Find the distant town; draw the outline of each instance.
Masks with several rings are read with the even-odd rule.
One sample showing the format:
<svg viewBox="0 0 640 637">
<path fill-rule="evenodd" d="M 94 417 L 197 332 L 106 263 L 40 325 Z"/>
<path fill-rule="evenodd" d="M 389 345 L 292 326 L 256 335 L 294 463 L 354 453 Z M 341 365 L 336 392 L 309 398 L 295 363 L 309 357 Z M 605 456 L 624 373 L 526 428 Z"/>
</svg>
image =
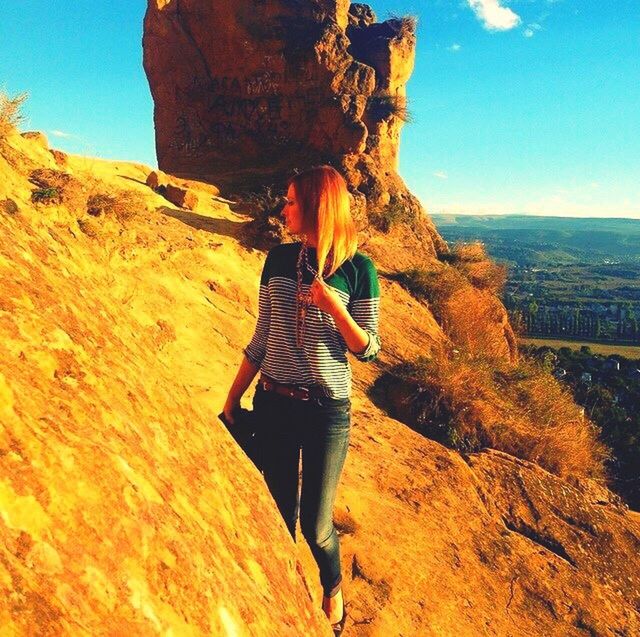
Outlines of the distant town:
<svg viewBox="0 0 640 637">
<path fill-rule="evenodd" d="M 587 219 L 514 215 L 494 216 L 432 215 L 440 233 L 449 243 L 481 241 L 490 255 L 508 267 L 508 277 L 503 294 L 503 300 L 516 330 L 521 336 L 640 345 L 640 221 L 628 219 Z"/>
</svg>

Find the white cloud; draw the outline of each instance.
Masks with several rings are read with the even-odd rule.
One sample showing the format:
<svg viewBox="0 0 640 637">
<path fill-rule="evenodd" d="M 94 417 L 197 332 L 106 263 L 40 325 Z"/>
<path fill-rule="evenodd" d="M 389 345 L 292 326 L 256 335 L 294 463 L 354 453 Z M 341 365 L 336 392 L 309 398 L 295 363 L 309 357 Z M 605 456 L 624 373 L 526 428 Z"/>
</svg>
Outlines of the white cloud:
<svg viewBox="0 0 640 637">
<path fill-rule="evenodd" d="M 448 174 L 445 172 L 441 170 L 434 172 L 433 175 L 434 176 L 440 179 L 446 179 L 448 178 Z"/>
<path fill-rule="evenodd" d="M 568 184 L 540 192 L 525 192 L 519 197 L 506 200 L 470 198 L 466 200 L 450 200 L 430 194 L 421 196 L 428 213 L 489 215 L 496 214 L 526 214 L 538 216 L 603 217 L 624 217 L 640 219 L 640 198 L 624 196 L 628 193 L 619 193 L 608 188 L 606 183 L 593 181 Z"/>
<path fill-rule="evenodd" d="M 538 31 L 542 29 L 541 25 L 537 23 L 530 23 L 524 31 L 523 33 L 524 37 L 530 38 L 534 35 L 536 31 Z"/>
<path fill-rule="evenodd" d="M 62 138 L 72 138 L 76 136 L 74 135 L 63 131 L 57 130 L 51 130 L 50 133 L 52 136 Z"/>
<path fill-rule="evenodd" d="M 484 27 L 489 30 L 508 30 L 518 26 L 521 22 L 521 18 L 509 8 L 500 5 L 500 0 L 467 0 L 469 5 L 476 15 L 482 22 Z"/>
<path fill-rule="evenodd" d="M 462 48 L 460 44 L 456 43 L 455 43 L 448 47 L 447 46 L 447 50 L 454 52 L 456 52 L 460 50 Z"/>
</svg>

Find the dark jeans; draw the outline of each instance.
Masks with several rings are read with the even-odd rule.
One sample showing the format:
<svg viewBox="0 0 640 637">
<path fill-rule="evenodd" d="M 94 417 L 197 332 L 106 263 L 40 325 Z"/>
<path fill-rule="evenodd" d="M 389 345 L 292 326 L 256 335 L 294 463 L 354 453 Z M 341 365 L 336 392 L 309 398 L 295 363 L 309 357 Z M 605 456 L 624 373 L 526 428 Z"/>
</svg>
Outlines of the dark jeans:
<svg viewBox="0 0 640 637">
<path fill-rule="evenodd" d="M 261 449 L 264 478 L 294 541 L 297 517 L 299 513 L 301 529 L 319 568 L 324 595 L 330 597 L 338 592 L 342 578 L 341 574 L 339 541 L 332 517 L 337 487 L 348 449 L 351 424 L 351 402 L 349 398 L 314 398 L 304 401 L 265 390 L 257 386 L 252 407 L 258 424 L 258 438 Z M 300 450 L 302 454 L 302 484 L 300 497 L 298 497 Z"/>
</svg>

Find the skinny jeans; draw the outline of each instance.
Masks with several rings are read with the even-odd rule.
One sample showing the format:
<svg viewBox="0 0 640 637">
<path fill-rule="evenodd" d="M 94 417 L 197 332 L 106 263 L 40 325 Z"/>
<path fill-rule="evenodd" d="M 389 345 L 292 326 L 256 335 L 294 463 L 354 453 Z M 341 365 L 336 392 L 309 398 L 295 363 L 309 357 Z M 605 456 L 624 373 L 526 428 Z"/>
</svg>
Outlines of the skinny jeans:
<svg viewBox="0 0 640 637">
<path fill-rule="evenodd" d="M 306 401 L 265 390 L 258 384 L 254 394 L 253 409 L 257 424 L 257 438 L 260 451 L 264 478 L 292 537 L 296 542 L 296 524 L 299 514 L 302 533 L 309 545 L 319 569 L 324 596 L 331 597 L 338 592 L 342 582 L 339 539 L 333 523 L 333 509 L 337 488 L 348 450 L 351 426 L 351 402 L 349 398 L 311 398 Z M 299 495 L 299 465 L 300 453 L 302 457 L 302 483 Z"/>
</svg>

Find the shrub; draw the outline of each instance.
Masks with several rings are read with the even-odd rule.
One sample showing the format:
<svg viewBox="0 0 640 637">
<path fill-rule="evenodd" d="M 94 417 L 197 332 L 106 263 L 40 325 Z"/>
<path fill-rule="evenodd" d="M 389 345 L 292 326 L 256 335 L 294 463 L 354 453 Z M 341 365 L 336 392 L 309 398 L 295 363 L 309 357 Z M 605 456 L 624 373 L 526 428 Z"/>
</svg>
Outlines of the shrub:
<svg viewBox="0 0 640 637">
<path fill-rule="evenodd" d="M 9 198 L 0 200 L 0 213 L 11 215 L 15 215 L 19 213 L 19 208 L 15 201 Z"/>
<path fill-rule="evenodd" d="M 442 354 L 433 359 L 423 357 L 390 369 L 377 383 L 382 386 L 391 402 L 393 415 L 413 426 L 425 435 L 461 452 L 474 452 L 488 446 L 535 463 L 559 476 L 585 476 L 599 480 L 606 479 L 605 463 L 610 457 L 610 449 L 598 439 L 599 430 L 584 415 L 567 390 L 539 365 L 525 358 L 516 367 L 504 362 L 469 355 L 462 351 L 451 355 Z"/>
<path fill-rule="evenodd" d="M 35 203 L 52 204 L 56 204 L 61 202 L 61 195 L 59 189 L 54 187 L 47 187 L 43 188 L 39 188 L 32 191 L 31 196 L 31 201 Z"/>
<path fill-rule="evenodd" d="M 459 266 L 459 268 L 466 276 L 472 285 L 477 288 L 491 291 L 493 293 L 500 293 L 503 289 L 507 279 L 507 269 L 505 265 L 496 263 L 492 261 L 488 260 L 483 262 L 473 262 Z"/>
<path fill-rule="evenodd" d="M 415 223 L 416 215 L 410 206 L 404 203 L 396 197 L 392 197 L 389 203 L 380 211 L 376 210 L 369 213 L 369 218 L 373 226 L 381 232 L 388 233 L 394 225 L 401 223 L 405 223 L 412 227 Z"/>
<path fill-rule="evenodd" d="M 70 209 L 81 209 L 85 198 L 85 188 L 82 182 L 70 174 L 60 171 L 40 168 L 31 171 L 29 177 L 29 181 L 38 188 L 32 192 L 31 200 L 37 202 L 50 204 L 57 203 L 63 203 Z"/>
<path fill-rule="evenodd" d="M 70 174 L 56 170 L 39 168 L 30 172 L 29 181 L 36 186 L 43 188 L 56 188 L 62 190 L 74 179 Z"/>
<path fill-rule="evenodd" d="M 115 195 L 100 193 L 94 194 L 88 197 L 86 205 L 86 209 L 88 214 L 95 217 L 106 217 L 113 216 L 121 223 L 126 221 L 137 215 L 141 211 L 146 211 L 146 203 L 142 194 L 135 191 L 123 191 Z"/>
<path fill-rule="evenodd" d="M 494 293 L 500 293 L 506 283 L 508 273 L 506 265 L 497 263 L 491 260 L 487 254 L 484 244 L 480 242 L 473 242 L 469 243 L 456 243 L 449 254 L 443 254 L 438 257 L 441 261 L 455 266 L 469 281 L 476 288 L 490 291 Z"/>
<path fill-rule="evenodd" d="M 418 19 L 417 16 L 409 15 L 400 16 L 393 14 L 391 14 L 386 22 L 392 28 L 396 31 L 396 37 L 402 39 L 408 36 L 413 36 L 416 32 Z"/>
<path fill-rule="evenodd" d="M 438 322 L 442 322 L 444 315 L 444 304 L 454 293 L 466 285 L 464 277 L 454 268 L 450 266 L 444 266 L 438 270 L 412 269 L 397 274 L 394 278 L 414 296 L 428 302 L 432 313 Z"/>
<path fill-rule="evenodd" d="M 0 91 L 0 140 L 4 139 L 10 132 L 16 129 L 23 123 L 25 118 L 21 110 L 24 103 L 28 97 L 28 93 L 24 92 L 11 98 L 5 91 Z"/>
<path fill-rule="evenodd" d="M 267 185 L 258 190 L 245 193 L 240 196 L 242 203 L 248 206 L 248 212 L 255 220 L 264 220 L 271 217 L 279 216 L 285 203 L 285 197 L 283 192 L 271 185 Z"/>
<path fill-rule="evenodd" d="M 489 258 L 486 252 L 485 246 L 482 242 L 476 241 L 477 242 L 465 243 L 455 243 L 453 250 L 453 254 L 457 262 L 477 262 L 486 260 Z"/>
<path fill-rule="evenodd" d="M 378 92 L 370 95 L 367 101 L 367 112 L 374 121 L 378 122 L 386 120 L 394 116 L 405 122 L 413 122 L 413 117 L 407 107 L 407 99 L 405 96 L 393 95 L 383 92 Z"/>
<path fill-rule="evenodd" d="M 266 248 L 277 244 L 289 237 L 284 220 L 281 214 L 285 199 L 284 193 L 273 185 L 268 185 L 256 190 L 235 194 L 233 197 L 240 205 L 253 219 L 246 229 L 249 242 L 255 246 Z"/>
</svg>

